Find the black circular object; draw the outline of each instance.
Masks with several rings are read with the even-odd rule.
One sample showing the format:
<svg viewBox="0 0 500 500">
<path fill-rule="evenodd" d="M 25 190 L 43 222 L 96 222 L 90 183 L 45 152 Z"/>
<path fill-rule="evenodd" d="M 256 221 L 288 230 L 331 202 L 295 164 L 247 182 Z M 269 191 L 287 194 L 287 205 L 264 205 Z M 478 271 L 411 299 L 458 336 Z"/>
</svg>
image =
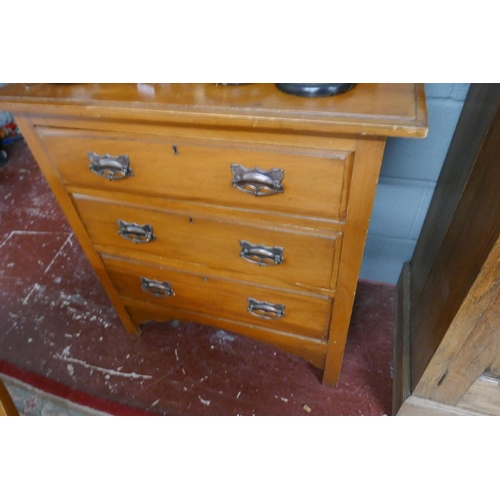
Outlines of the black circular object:
<svg viewBox="0 0 500 500">
<path fill-rule="evenodd" d="M 275 83 L 278 89 L 288 94 L 305 97 L 320 97 L 336 95 L 350 90 L 356 85 L 353 83 Z"/>
</svg>

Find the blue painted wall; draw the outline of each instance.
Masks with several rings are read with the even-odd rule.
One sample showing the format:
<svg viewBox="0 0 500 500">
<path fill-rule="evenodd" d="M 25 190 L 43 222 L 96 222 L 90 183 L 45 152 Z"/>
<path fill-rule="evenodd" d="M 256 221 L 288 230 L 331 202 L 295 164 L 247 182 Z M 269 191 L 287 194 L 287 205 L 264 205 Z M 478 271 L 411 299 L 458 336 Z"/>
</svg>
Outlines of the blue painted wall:
<svg viewBox="0 0 500 500">
<path fill-rule="evenodd" d="M 360 277 L 364 279 L 396 284 L 404 262 L 411 259 L 430 201 L 469 88 L 469 84 L 449 83 L 425 84 L 427 100 L 429 131 L 426 139 L 388 139 L 367 239 Z"/>
</svg>

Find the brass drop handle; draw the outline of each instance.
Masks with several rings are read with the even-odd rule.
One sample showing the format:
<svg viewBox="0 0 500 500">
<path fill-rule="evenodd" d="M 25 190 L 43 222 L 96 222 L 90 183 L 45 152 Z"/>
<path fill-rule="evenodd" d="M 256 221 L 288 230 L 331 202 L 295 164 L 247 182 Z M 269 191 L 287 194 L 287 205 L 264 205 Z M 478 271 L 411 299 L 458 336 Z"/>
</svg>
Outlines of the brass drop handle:
<svg viewBox="0 0 500 500">
<path fill-rule="evenodd" d="M 282 182 L 284 175 L 284 170 L 275 168 L 268 170 L 262 170 L 257 167 L 250 169 L 238 164 L 231 164 L 231 169 L 233 176 L 232 183 L 233 187 L 245 193 L 257 196 L 265 196 L 275 194 L 284 193 L 284 188 Z"/>
<path fill-rule="evenodd" d="M 247 311 L 251 314 L 260 318 L 268 320 L 274 319 L 279 319 L 285 317 L 285 305 L 279 304 L 272 304 L 268 302 L 259 301 L 252 298 L 248 298 L 248 307 Z"/>
<path fill-rule="evenodd" d="M 240 256 L 248 262 L 262 266 L 272 266 L 281 264 L 285 261 L 283 255 L 284 251 L 283 247 L 279 247 L 275 246 L 273 247 L 262 245 L 263 244 L 256 245 L 244 240 L 240 240 L 240 248 L 241 246 Z"/>
<path fill-rule="evenodd" d="M 133 172 L 130 166 L 130 161 L 128 155 L 112 156 L 108 154 L 102 155 L 92 152 L 88 152 L 88 156 L 91 162 L 89 169 L 94 173 L 109 180 L 121 180 L 133 176 Z"/>
<path fill-rule="evenodd" d="M 162 282 L 157 280 L 141 277 L 141 288 L 145 291 L 155 296 L 159 297 L 163 297 L 174 296 L 175 294 L 170 283 L 168 282 Z"/>
<path fill-rule="evenodd" d="M 153 229 L 152 225 L 144 224 L 145 225 L 140 225 L 133 222 L 132 223 L 128 223 L 122 220 L 117 220 L 119 227 L 118 234 L 124 238 L 135 243 L 147 243 L 156 240 Z"/>
</svg>

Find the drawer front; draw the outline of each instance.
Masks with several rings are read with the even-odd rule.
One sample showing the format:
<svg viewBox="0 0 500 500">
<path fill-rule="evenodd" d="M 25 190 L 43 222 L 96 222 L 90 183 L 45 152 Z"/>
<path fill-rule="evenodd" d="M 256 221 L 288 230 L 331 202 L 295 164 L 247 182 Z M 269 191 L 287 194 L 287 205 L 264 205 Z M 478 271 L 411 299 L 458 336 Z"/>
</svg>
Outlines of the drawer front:
<svg viewBox="0 0 500 500">
<path fill-rule="evenodd" d="M 351 152 L 320 152 L 312 150 L 288 151 L 260 149 L 258 144 L 247 144 L 237 147 L 227 142 L 168 137 L 157 139 L 147 136 L 113 139 L 111 134 L 102 133 L 98 136 L 88 132 L 70 132 L 57 129 L 38 127 L 37 131 L 52 161 L 66 184 L 104 190 L 165 197 L 233 207 L 344 220 L 346 211 L 349 181 L 353 156 Z M 128 156 L 131 174 L 114 173 L 115 180 L 110 181 L 106 176 L 110 172 L 104 169 L 104 178 L 90 170 L 88 152 L 115 157 Z M 102 159 L 101 163 L 110 164 L 119 160 Z M 93 170 L 100 170 L 101 166 L 96 165 Z"/>
<path fill-rule="evenodd" d="M 198 215 L 184 215 L 140 209 L 133 206 L 119 205 L 73 194 L 74 202 L 92 240 L 98 245 L 139 251 L 172 259 L 200 264 L 214 268 L 230 270 L 253 276 L 259 276 L 291 283 L 330 288 L 332 275 L 336 275 L 341 233 L 336 233 L 331 237 L 321 237 L 301 233 L 261 228 L 214 220 Z"/>
<path fill-rule="evenodd" d="M 216 317 L 222 317 L 236 321 L 313 338 L 322 339 L 326 338 L 326 327 L 329 305 L 329 298 L 289 292 L 206 276 L 183 273 L 172 269 L 163 269 L 134 262 L 117 259 L 103 255 L 103 260 L 111 279 L 119 294 L 128 298 L 179 309 L 193 311 Z"/>
</svg>

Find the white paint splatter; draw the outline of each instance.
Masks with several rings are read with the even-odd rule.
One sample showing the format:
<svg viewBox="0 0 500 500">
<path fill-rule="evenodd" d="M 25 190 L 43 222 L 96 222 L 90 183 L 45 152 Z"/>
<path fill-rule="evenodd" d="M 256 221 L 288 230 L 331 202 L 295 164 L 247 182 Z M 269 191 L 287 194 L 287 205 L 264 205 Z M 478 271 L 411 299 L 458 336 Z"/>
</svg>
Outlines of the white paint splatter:
<svg viewBox="0 0 500 500">
<path fill-rule="evenodd" d="M 233 342 L 234 341 L 236 337 L 233 335 L 228 334 L 228 333 L 223 330 L 218 330 L 212 337 L 212 339 L 217 340 L 221 343 L 229 342 Z"/>
<path fill-rule="evenodd" d="M 43 276 L 47 273 L 59 255 L 60 255 L 64 248 L 71 238 L 71 235 L 69 235 L 65 242 L 62 245 L 59 250 L 44 271 Z M 29 299 L 33 292 L 37 290 L 43 291 L 46 288 L 37 284 L 36 283 L 22 302 L 23 305 L 27 305 Z M 14 234 L 48 234 L 46 233 L 39 232 L 19 231 L 13 231 L 9 236 L 4 242 L 4 243 Z"/>
<path fill-rule="evenodd" d="M 66 361 L 69 361 L 75 364 L 78 364 L 87 368 L 91 369 L 91 375 L 94 370 L 110 375 L 119 376 L 127 378 L 138 379 L 138 378 L 147 379 L 151 379 L 153 376 L 138 374 L 134 372 L 130 373 L 124 373 L 116 370 L 108 369 L 92 365 L 81 360 L 75 358 L 69 357 L 70 346 L 68 346 L 63 350 L 62 354 L 56 354 L 52 357 Z"/>
<path fill-rule="evenodd" d="M 210 404 L 210 400 L 205 400 L 199 396 L 198 396 L 200 400 L 201 403 L 207 406 L 211 405 Z"/>
</svg>

